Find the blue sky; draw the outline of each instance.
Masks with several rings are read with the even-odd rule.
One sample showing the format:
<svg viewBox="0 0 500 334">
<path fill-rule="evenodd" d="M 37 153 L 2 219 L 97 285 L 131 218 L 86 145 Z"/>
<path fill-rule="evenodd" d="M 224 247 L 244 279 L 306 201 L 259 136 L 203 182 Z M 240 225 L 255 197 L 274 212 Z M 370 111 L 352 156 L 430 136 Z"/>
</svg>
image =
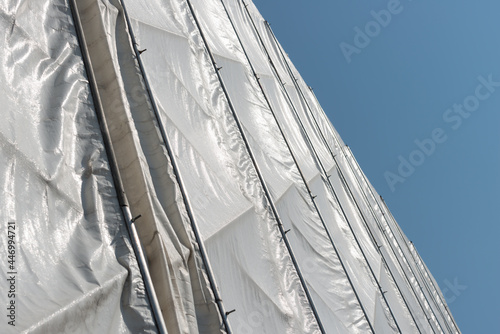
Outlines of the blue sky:
<svg viewBox="0 0 500 334">
<path fill-rule="evenodd" d="M 279 40 L 306 81 L 314 90 L 321 104 L 345 142 L 349 145 L 368 178 L 383 197 L 405 233 L 414 243 L 447 297 L 450 309 L 463 333 L 500 333 L 498 322 L 500 293 L 499 283 L 500 269 L 500 219 L 497 213 L 500 204 L 500 0 L 471 1 L 387 0 L 380 1 L 346 0 L 333 1 L 275 0 L 253 0 L 270 24 Z M 448 287 L 459 284 L 458 290 Z"/>
</svg>

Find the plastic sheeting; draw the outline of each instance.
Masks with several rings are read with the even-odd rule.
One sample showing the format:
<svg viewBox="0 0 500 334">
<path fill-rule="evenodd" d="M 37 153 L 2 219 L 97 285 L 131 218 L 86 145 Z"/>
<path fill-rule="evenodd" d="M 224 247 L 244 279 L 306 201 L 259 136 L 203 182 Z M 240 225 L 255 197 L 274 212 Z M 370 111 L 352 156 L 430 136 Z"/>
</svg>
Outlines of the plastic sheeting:
<svg viewBox="0 0 500 334">
<path fill-rule="evenodd" d="M 376 314 L 378 319 L 385 319 L 380 324 L 391 324 L 390 316 L 386 305 L 377 313 L 375 308 L 384 302 L 375 302 L 382 298 L 373 277 L 370 278 L 369 268 L 360 250 L 357 246 L 352 233 L 340 206 L 336 201 L 335 194 L 328 179 L 328 171 L 336 164 L 322 140 L 320 130 L 316 127 L 315 120 L 308 111 L 308 106 L 303 99 L 302 93 L 293 83 L 298 80 L 298 76 L 290 76 L 287 59 L 283 57 L 283 53 L 275 42 L 266 24 L 251 4 L 248 11 L 252 18 L 252 25 L 255 24 L 254 29 L 250 31 L 248 26 L 239 26 L 240 35 L 257 36 L 256 40 L 261 40 L 262 44 L 259 48 L 264 48 L 265 54 L 260 55 L 261 59 L 267 56 L 271 59 L 275 77 L 266 78 L 264 86 L 269 96 L 284 96 L 293 112 L 284 114 L 285 109 L 278 102 L 273 106 L 282 123 L 287 137 L 295 140 L 291 147 L 300 155 L 305 146 L 314 158 L 310 159 L 299 157 L 298 162 L 307 174 L 320 211 L 325 220 L 327 229 L 333 237 L 333 242 L 340 245 L 340 255 L 347 264 L 347 275 L 351 277 L 355 289 L 363 306 L 367 320 L 374 326 Z M 294 131 L 293 122 L 297 122 L 296 126 L 302 131 Z M 303 143 L 297 142 L 301 138 L 296 135 L 302 132 Z M 281 83 L 284 83 L 284 90 L 279 89 Z M 258 73 L 263 78 L 266 74 Z M 315 166 L 309 164 L 316 161 Z M 255 51 L 251 55 L 256 56 Z M 243 8 L 242 4 L 238 5 Z"/>
<path fill-rule="evenodd" d="M 151 1 L 146 5 L 125 1 L 133 22 L 133 31 L 141 48 L 149 49 L 141 57 L 160 110 L 162 122 L 178 161 L 180 174 L 190 201 L 195 221 L 204 240 L 225 306 L 237 311 L 229 316 L 236 333 L 252 330 L 263 333 L 278 333 L 290 331 L 308 333 L 318 332 L 318 327 L 289 254 L 284 246 L 277 222 L 270 209 L 256 170 L 215 72 L 186 1 Z"/>
<path fill-rule="evenodd" d="M 192 228 L 171 162 L 167 147 L 152 109 L 151 101 L 134 50 L 133 42 L 128 30 L 127 22 L 121 2 L 115 0 L 107 1 L 86 0 L 77 2 L 91 61 L 121 176 L 132 214 L 140 217 L 137 223 L 137 230 L 148 259 L 149 268 L 168 333 L 221 333 L 221 323 L 215 298 L 205 271 L 205 266 L 196 237 Z"/>
<path fill-rule="evenodd" d="M 2 315 L 0 333 L 119 333 L 156 332 L 156 328 L 133 251 L 128 236 L 126 224 L 117 200 L 109 165 L 94 108 L 68 4 L 64 1 L 12 1 L 0 1 L 0 29 L 2 33 L 0 48 L 0 100 L 2 120 L 0 128 L 0 231 L 2 268 L 0 276 Z M 7 272 L 7 252 L 8 222 L 13 222 L 16 242 L 14 267 Z M 15 301 L 15 320 L 6 316 L 6 306 Z M 8 297 L 9 289 L 16 295 Z M 13 320 L 14 327 L 6 322 Z M 14 275 L 14 281 L 6 281 Z"/>
<path fill-rule="evenodd" d="M 460 333 L 435 282 L 413 245 L 407 240 L 321 108 L 311 89 L 306 85 L 255 6 L 248 0 L 83 0 L 74 2 L 89 59 L 85 68 L 66 1 L 0 1 L 0 25 L 6 33 L 0 55 L 0 101 L 5 121 L 0 124 L 0 211 L 2 238 L 6 237 L 7 221 L 16 222 L 18 230 L 18 306 L 17 329 L 43 333 L 70 332 L 154 332 L 164 324 L 155 322 L 145 290 L 122 216 L 94 109 L 85 70 L 94 74 L 90 84 L 97 94 L 119 173 L 115 172 L 129 204 L 147 260 L 148 267 L 167 333 Z"/>
<path fill-rule="evenodd" d="M 331 193 L 317 196 L 319 201 L 332 195 L 341 202 L 332 201 L 328 204 L 319 205 L 319 209 L 341 208 L 345 214 L 343 219 L 336 219 L 336 223 L 329 226 L 333 230 L 346 219 L 353 235 L 358 241 L 359 250 L 363 249 L 364 261 L 372 270 L 372 275 L 366 270 L 366 266 L 359 267 L 354 272 L 354 277 L 364 270 L 366 277 L 372 276 L 380 290 L 375 292 L 375 299 L 366 292 L 370 284 L 359 284 L 361 297 L 363 306 L 368 309 L 368 317 L 374 324 L 376 331 L 388 332 L 384 324 L 391 323 L 391 318 L 398 322 L 398 330 L 404 332 L 413 332 L 432 331 L 427 324 L 422 325 L 421 322 L 427 323 L 426 311 L 429 313 L 429 304 L 424 312 L 419 306 L 417 298 L 422 299 L 421 295 L 417 297 L 405 280 L 401 279 L 397 259 L 382 251 L 378 233 L 383 233 L 376 223 L 377 218 L 373 217 L 370 204 L 363 201 L 353 184 L 349 166 L 341 159 L 345 146 L 319 106 L 312 92 L 303 81 L 300 76 L 278 44 L 273 43 L 274 37 L 253 6 L 249 3 L 248 8 L 254 19 L 254 40 L 260 39 L 262 45 L 256 45 L 266 49 L 266 55 L 274 70 L 274 76 L 278 83 L 266 86 L 273 88 L 283 86 L 282 91 L 295 111 L 296 119 L 301 125 L 302 132 L 313 148 L 313 153 L 327 175 Z M 243 34 L 250 29 L 243 19 L 236 22 L 243 22 L 238 28 Z M 340 247 L 340 253 L 352 249 L 356 242 L 351 238 L 351 246 Z M 311 188 L 315 187 L 313 183 L 322 184 L 318 177 L 311 182 Z M 298 131 L 292 131 L 289 136 L 297 138 Z M 349 264 L 358 263 L 347 256 L 346 259 Z M 328 167 L 332 165 L 332 157 L 334 165 L 340 164 L 328 171 Z M 434 327 L 439 330 L 440 326 L 434 319 Z M 261 65 L 263 61 L 257 60 L 256 64 Z M 304 163 L 304 159 L 299 159 L 299 164 Z M 349 240 L 345 233 L 342 239 Z M 412 303 L 418 306 L 409 308 Z M 320 192 L 320 188 L 315 188 L 316 192 Z M 255 56 L 256 52 L 252 51 L 251 55 Z M 386 294 L 382 299 L 380 293 Z M 337 236 L 341 233 L 332 233 Z M 387 310 L 391 310 L 390 316 Z"/>
</svg>

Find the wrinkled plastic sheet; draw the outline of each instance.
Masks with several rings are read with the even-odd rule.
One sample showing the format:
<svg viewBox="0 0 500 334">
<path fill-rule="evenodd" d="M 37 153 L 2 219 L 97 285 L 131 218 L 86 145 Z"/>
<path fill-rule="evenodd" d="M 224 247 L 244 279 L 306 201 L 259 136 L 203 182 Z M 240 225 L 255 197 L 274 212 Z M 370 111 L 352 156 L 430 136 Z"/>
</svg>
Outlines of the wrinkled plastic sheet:
<svg viewBox="0 0 500 334">
<path fill-rule="evenodd" d="M 221 333 L 223 330 L 214 294 L 207 277 L 199 246 L 190 221 L 165 141 L 161 134 L 137 59 L 122 2 L 115 0 L 81 0 L 77 4 L 107 124 L 124 188 L 133 217 L 140 217 L 136 224 L 138 233 L 146 254 L 152 281 L 165 323 L 168 333 Z"/>
<path fill-rule="evenodd" d="M 314 159 L 297 159 L 303 170 L 310 171 L 308 181 L 315 197 L 319 210 L 325 221 L 334 243 L 338 245 L 339 254 L 346 264 L 346 273 L 351 278 L 353 286 L 364 309 L 365 315 L 375 329 L 382 329 L 386 332 L 397 331 L 387 304 L 383 300 L 375 279 L 379 279 L 380 258 L 376 252 L 372 243 L 356 212 L 354 205 L 349 201 L 337 202 L 340 198 L 337 193 L 342 189 L 341 184 L 332 182 L 335 177 L 335 162 L 329 148 L 323 140 L 323 132 L 328 122 L 318 127 L 318 119 L 310 108 L 314 106 L 307 97 L 309 91 L 308 87 L 297 86 L 294 82 L 302 83 L 302 80 L 282 51 L 264 22 L 252 4 L 248 7 L 258 31 L 249 32 L 247 27 L 240 27 L 236 29 L 248 35 L 252 33 L 262 40 L 274 66 L 274 77 L 266 76 L 266 72 L 258 75 L 264 78 L 264 87 L 276 102 L 276 96 L 282 95 L 292 113 L 287 114 L 279 114 L 287 136 L 295 139 L 294 143 L 298 143 L 297 134 L 301 133 L 303 142 L 293 147 L 299 154 L 304 151 L 304 147 L 308 148 Z M 288 123 L 292 125 L 295 120 L 300 131 L 293 131 L 294 127 L 287 127 Z M 275 109 L 280 113 L 283 109 L 280 104 L 275 103 Z M 284 88 L 279 88 L 279 82 L 285 82 Z M 311 166 L 311 161 L 316 163 Z"/>
<path fill-rule="evenodd" d="M 256 26 L 256 31 L 241 0 L 191 1 L 242 129 L 236 122 L 186 1 L 125 1 L 140 48 L 148 50 L 141 56 L 161 116 L 158 124 L 135 56 L 119 0 L 85 0 L 78 3 L 111 136 L 133 216 L 142 215 L 138 230 L 149 260 L 149 267 L 169 333 L 215 333 L 223 331 L 191 224 L 200 230 L 226 310 L 236 309 L 228 318 L 235 333 L 318 333 L 319 329 L 311 308 L 313 304 L 327 333 L 367 333 L 369 321 L 377 332 L 396 333 L 395 320 L 403 333 L 439 331 L 456 328 L 432 276 L 393 220 L 387 219 L 379 199 L 310 90 L 278 44 L 252 2 L 247 7 Z M 7 34 L 0 55 L 0 104 L 5 107 L 6 121 L 0 124 L 1 221 L 16 221 L 22 250 L 19 254 L 20 287 L 19 306 L 25 310 L 16 321 L 30 332 L 152 332 L 156 330 L 117 200 L 67 4 L 62 0 L 56 3 L 7 1 L 0 3 L 0 23 Z M 268 188 L 292 248 L 297 267 L 293 266 L 263 186 Z M 180 171 L 175 176 L 161 131 L 165 131 Z M 297 269 L 303 276 L 312 300 L 306 298 Z M 260 80 L 262 91 L 252 72 L 243 48 Z M 181 196 L 177 179 L 182 179 L 187 198 Z M 187 215 L 185 202 L 192 208 L 193 223 Z M 244 141 L 244 136 L 255 159 L 254 164 Z M 260 44 L 262 38 L 272 63 Z M 257 167 L 263 177 L 264 185 L 257 176 Z"/>
<path fill-rule="evenodd" d="M 227 310 L 237 309 L 228 317 L 235 332 L 281 333 L 289 331 L 305 333 L 318 333 L 318 327 L 278 228 L 277 222 L 269 210 L 269 205 L 251 159 L 230 109 L 186 2 L 182 1 L 151 1 L 147 5 L 126 1 L 132 21 L 133 31 L 141 48 L 149 49 L 141 57 L 160 111 L 162 122 L 178 162 L 179 170 L 196 223 L 204 240 L 222 299 Z"/>
<path fill-rule="evenodd" d="M 381 251 L 388 264 L 402 295 L 410 306 L 410 309 L 419 327 L 428 330 L 433 330 L 428 326 L 439 332 L 446 324 L 442 321 L 445 319 L 439 319 L 440 314 L 434 309 L 439 306 L 430 303 L 430 299 L 426 298 L 425 291 L 416 276 L 411 264 L 413 261 L 404 253 L 400 243 L 395 240 L 392 228 L 388 225 L 385 216 L 381 214 L 378 205 L 374 205 L 369 199 L 374 197 L 369 188 L 361 189 L 361 186 L 364 184 L 358 174 L 355 162 L 350 154 L 340 156 L 339 160 L 346 168 L 346 178 L 349 180 L 350 188 L 357 201 L 364 203 L 363 207 L 365 218 L 367 216 L 370 229 L 375 236 L 378 244 L 382 245 Z M 346 159 L 351 159 L 350 164 Z"/>
<path fill-rule="evenodd" d="M 220 74 L 238 118 L 243 126 L 243 131 L 270 192 L 285 230 L 290 230 L 287 236 L 301 272 L 312 296 L 311 300 L 317 311 L 320 319 L 327 332 L 365 332 L 369 330 L 360 307 L 355 307 L 358 302 L 333 244 L 305 183 L 300 174 L 300 166 L 294 161 L 295 153 L 292 146 L 288 147 L 284 137 L 280 130 L 275 114 L 280 113 L 282 118 L 289 117 L 289 122 L 293 122 L 293 113 L 283 113 L 290 110 L 279 105 L 274 110 L 266 100 L 267 94 L 259 86 L 248 59 L 244 53 L 250 45 L 240 44 L 238 37 L 243 42 L 249 37 L 237 35 L 227 15 L 236 15 L 235 20 L 241 20 L 242 8 L 235 2 L 229 2 L 226 11 L 220 2 L 206 2 L 197 0 L 192 3 L 218 67 L 222 67 Z M 262 59 L 258 59 L 256 63 L 262 63 Z M 265 59 L 262 52 L 260 57 Z M 315 173 L 319 174 L 317 167 Z"/>
<path fill-rule="evenodd" d="M 8 325 L 3 309 L 0 332 L 5 333 L 119 333 L 156 332 L 156 328 L 116 194 L 92 100 L 69 8 L 66 1 L 12 1 L 0 1 L 0 28 L 2 32 L 0 47 L 0 100 L 2 120 L 0 124 L 0 228 L 2 269 L 0 276 L 1 304 L 5 306 L 14 299 L 16 307 L 15 327 Z M 4 263 L 7 259 L 7 222 L 15 222 L 15 297 L 7 300 L 8 285 Z"/>
<path fill-rule="evenodd" d="M 406 247 L 401 248 L 401 243 L 396 240 L 390 229 L 379 225 L 382 218 L 378 207 L 364 199 L 372 194 L 366 189 L 362 189 L 358 184 L 351 166 L 345 161 L 344 152 L 346 148 L 336 131 L 330 123 L 319 105 L 312 92 L 302 79 L 286 55 L 292 73 L 291 77 L 295 78 L 301 92 L 302 102 L 306 104 L 310 113 L 309 115 L 312 119 L 332 155 L 336 157 L 337 170 L 345 180 L 343 187 L 351 198 L 351 192 L 354 197 L 350 199 L 344 197 L 343 203 L 357 203 L 360 209 L 347 211 L 354 213 L 358 210 L 358 214 L 367 224 L 365 230 L 375 234 L 377 245 L 383 245 L 381 254 L 389 265 L 377 276 L 379 283 L 387 293 L 385 297 L 400 328 L 404 332 L 417 332 L 415 322 L 425 322 L 427 318 L 421 315 L 421 309 L 409 310 L 401 295 L 403 290 L 409 299 L 415 298 L 409 290 L 416 291 L 427 317 L 431 319 L 432 325 L 436 331 L 446 330 L 453 331 L 457 328 L 451 325 L 451 318 L 443 310 L 443 305 L 441 300 L 433 298 L 430 289 L 426 289 L 428 282 L 424 282 L 412 267 L 415 265 L 414 261 L 408 259 L 408 255 L 404 255 Z M 398 277 L 398 270 L 406 271 L 406 277 L 410 277 L 412 289 L 408 289 L 408 285 L 403 280 L 393 281 L 394 277 Z M 382 236 L 385 232 L 396 250 L 396 258 L 383 247 L 388 245 Z M 411 319 L 409 311 L 416 314 Z M 342 189 L 342 187 L 336 186 L 335 191 Z M 399 263 L 397 258 L 403 265 L 398 267 Z M 419 326 L 426 328 L 428 324 Z M 379 320 L 380 323 L 386 320 Z"/>
</svg>

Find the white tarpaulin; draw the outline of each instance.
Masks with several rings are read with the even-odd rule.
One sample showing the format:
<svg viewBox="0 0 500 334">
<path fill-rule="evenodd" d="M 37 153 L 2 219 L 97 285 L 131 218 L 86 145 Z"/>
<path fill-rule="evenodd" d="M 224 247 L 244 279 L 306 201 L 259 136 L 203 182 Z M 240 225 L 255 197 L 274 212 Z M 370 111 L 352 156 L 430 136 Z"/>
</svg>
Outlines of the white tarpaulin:
<svg viewBox="0 0 500 334">
<path fill-rule="evenodd" d="M 0 103 L 3 119 L 0 125 L 0 218 L 2 268 L 2 291 L 16 290 L 15 297 L 2 292 L 1 305 L 15 304 L 15 327 L 8 324 L 9 317 L 0 324 L 0 332 L 67 333 L 271 333 L 460 333 L 435 282 L 412 243 L 408 241 L 333 126 L 253 3 L 240 0 L 0 0 L 0 24 L 3 44 L 0 53 Z M 15 252 L 15 262 L 8 268 L 9 251 Z"/>
<path fill-rule="evenodd" d="M 90 92 L 68 4 L 64 1 L 13 1 L 0 1 L 0 101 L 2 120 L 0 124 L 0 254 L 2 259 L 0 301 L 3 309 L 0 333 L 118 333 L 157 332 L 144 287 L 127 232 L 126 222 L 120 209 Z M 8 240 L 15 240 L 15 247 L 9 249 L 13 258 L 12 267 L 6 268 Z M 15 312 L 6 311 L 7 305 L 15 305 Z M 6 318 L 5 313 L 15 317 Z"/>
</svg>

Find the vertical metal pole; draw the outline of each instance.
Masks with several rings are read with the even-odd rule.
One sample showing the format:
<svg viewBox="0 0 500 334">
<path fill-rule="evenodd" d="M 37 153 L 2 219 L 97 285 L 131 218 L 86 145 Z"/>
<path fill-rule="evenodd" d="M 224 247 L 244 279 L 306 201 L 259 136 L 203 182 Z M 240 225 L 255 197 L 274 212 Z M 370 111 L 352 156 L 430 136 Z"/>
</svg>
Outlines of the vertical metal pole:
<svg viewBox="0 0 500 334">
<path fill-rule="evenodd" d="M 228 334 L 232 333 L 230 326 L 227 320 L 227 316 L 213 273 L 205 248 L 203 241 L 199 233 L 197 224 L 196 224 L 189 200 L 187 196 L 181 175 L 178 168 L 177 163 L 168 139 L 159 110 L 153 95 L 140 55 L 127 10 L 123 0 L 118 0 L 122 7 L 127 26 L 134 49 L 135 53 L 144 82 L 155 117 L 159 125 L 160 132 L 166 148 L 183 200 L 194 234 L 200 250 L 200 254 L 208 277 L 210 286 L 213 292 L 223 324 Z"/>
<path fill-rule="evenodd" d="M 76 0 L 69 0 L 69 6 L 71 10 L 82 55 L 96 112 L 100 127 L 106 152 L 108 157 L 110 168 L 114 183 L 119 203 L 126 223 L 130 238 L 143 279 L 155 322 L 159 333 L 166 334 L 167 332 L 161 310 L 151 278 L 147 264 L 147 260 L 137 233 L 135 225 L 130 213 L 126 196 L 124 192 L 121 178 L 118 166 L 116 160 L 106 121 L 91 61 L 82 27 Z"/>
<path fill-rule="evenodd" d="M 227 100 L 228 105 L 231 111 L 234 120 L 240 133 L 246 149 L 256 171 L 259 180 L 276 221 L 286 247 L 290 255 L 291 259 L 301 283 L 314 316 L 319 327 L 322 333 L 326 333 L 325 332 L 313 301 L 306 283 L 303 277 L 290 245 L 285 231 L 277 210 L 271 196 L 266 183 L 263 177 L 247 139 L 243 129 L 223 81 L 213 55 L 210 49 L 194 10 L 190 0 L 185 0 L 189 7 L 195 23 L 201 36 L 208 54 L 210 58 L 215 72 L 218 78 L 221 87 Z"/>
</svg>

